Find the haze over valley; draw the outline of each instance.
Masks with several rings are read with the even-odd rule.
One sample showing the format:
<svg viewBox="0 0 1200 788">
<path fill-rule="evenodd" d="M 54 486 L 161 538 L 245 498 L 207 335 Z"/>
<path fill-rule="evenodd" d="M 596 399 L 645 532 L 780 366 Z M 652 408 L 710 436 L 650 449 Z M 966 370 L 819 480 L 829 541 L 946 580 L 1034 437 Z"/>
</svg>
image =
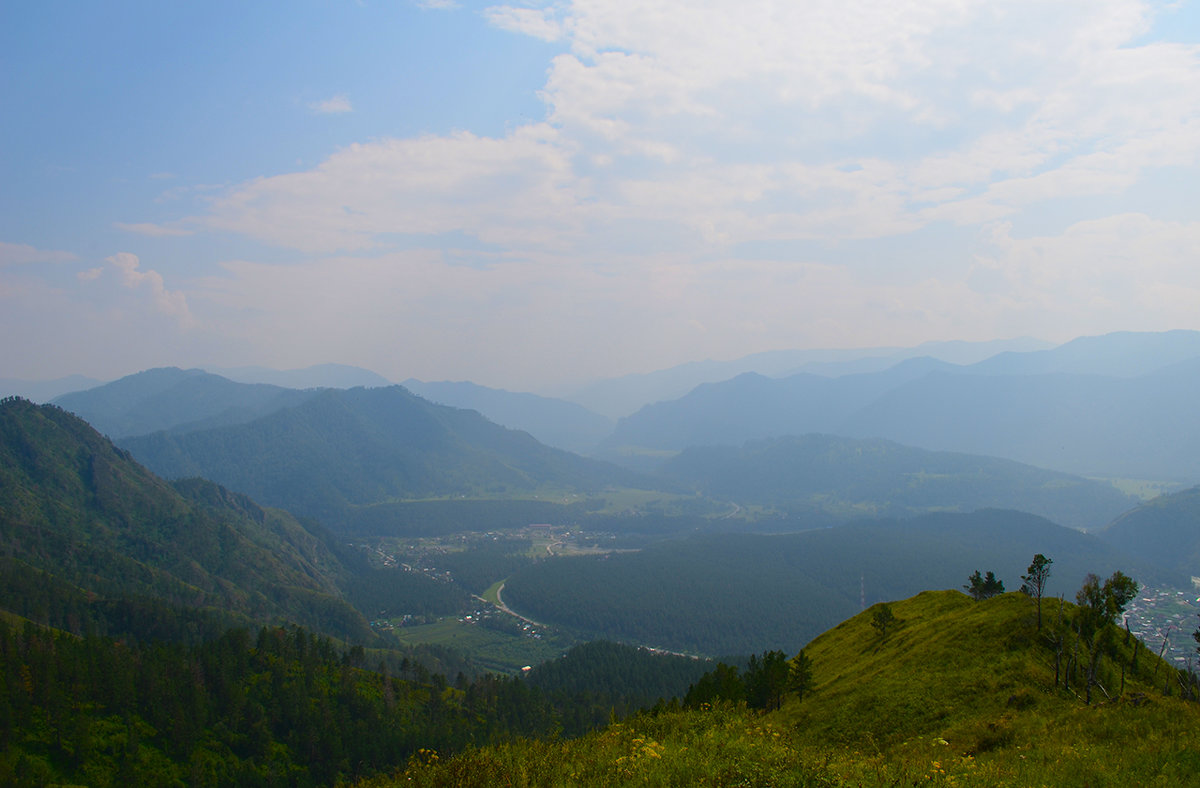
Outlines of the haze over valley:
<svg viewBox="0 0 1200 788">
<path fill-rule="evenodd" d="M 1200 3 L 1195 0 L 849 0 L 845 3 L 395 0 L 301 0 L 283 5 L 65 1 L 3 4 L 0 13 L 0 381 L 0 784 L 19 786 L 595 786 L 1196 785 L 1200 767 L 1200 122 Z"/>
</svg>

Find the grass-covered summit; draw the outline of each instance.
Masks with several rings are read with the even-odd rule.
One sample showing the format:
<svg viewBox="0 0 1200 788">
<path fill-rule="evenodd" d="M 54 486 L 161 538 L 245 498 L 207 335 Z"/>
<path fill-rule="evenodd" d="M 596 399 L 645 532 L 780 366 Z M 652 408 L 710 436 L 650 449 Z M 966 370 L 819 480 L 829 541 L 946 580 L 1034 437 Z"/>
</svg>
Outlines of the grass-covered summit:
<svg viewBox="0 0 1200 788">
<path fill-rule="evenodd" d="M 1105 786 L 1200 784 L 1200 705 L 1181 698 L 1181 675 L 1114 624 L 1090 633 L 1077 606 L 1044 599 L 1044 625 L 1038 630 L 1033 600 L 1016 592 L 977 603 L 955 591 L 928 592 L 888 605 L 896 620 L 883 636 L 873 624 L 878 605 L 823 634 L 804 649 L 813 667 L 813 688 L 800 699 L 791 695 L 779 710 L 764 714 L 736 705 L 719 703 L 695 709 L 672 708 L 634 718 L 575 741 L 521 743 L 474 751 L 443 761 L 426 752 L 402 774 L 370 785 L 767 785 L 790 786 L 1002 785 Z M 1094 674 L 1091 704 L 1085 702 L 1088 674 Z M 1105 652 L 1092 671 L 1093 645 Z"/>
</svg>

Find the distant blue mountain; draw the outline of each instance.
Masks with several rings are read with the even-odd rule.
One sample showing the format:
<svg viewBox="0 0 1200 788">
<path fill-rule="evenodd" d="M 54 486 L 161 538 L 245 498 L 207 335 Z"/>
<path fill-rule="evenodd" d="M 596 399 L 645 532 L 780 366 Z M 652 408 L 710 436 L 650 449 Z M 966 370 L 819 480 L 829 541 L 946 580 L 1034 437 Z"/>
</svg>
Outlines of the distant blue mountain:
<svg viewBox="0 0 1200 788">
<path fill-rule="evenodd" d="M 593 411 L 614 419 L 630 415 L 645 405 L 677 399 L 701 384 L 724 381 L 746 373 L 754 373 L 769 377 L 783 377 L 805 372 L 826 376 L 879 371 L 906 359 L 928 357 L 954 364 L 971 364 L 1005 351 L 1032 351 L 1050 347 L 1049 343 L 1029 338 L 980 342 L 950 341 L 924 343 L 914 347 L 886 347 L 842 349 L 781 350 L 758 353 L 728 361 L 698 361 L 648 373 L 635 374 L 599 381 L 568 391 L 556 392 L 557 396 L 580 404 Z"/>
<path fill-rule="evenodd" d="M 1140 376 L 1171 365 L 1200 357 L 1200 331 L 1174 330 L 1165 332 L 1116 332 L 1100 336 L 1080 337 L 1055 348 L 1031 352 L 1003 352 L 967 367 L 972 374 L 1005 374 L 1016 375 L 1066 373 L 1123 377 Z"/>
<path fill-rule="evenodd" d="M 159 368 L 143 371 L 97 387 L 60 396 L 53 403 L 75 414 L 112 439 L 167 430 L 180 432 L 246 422 L 265 414 L 299 403 L 312 396 L 317 390 L 300 391 L 271 385 L 238 383 L 197 369 Z"/>
<path fill-rule="evenodd" d="M 688 446 L 717 445 L 737 446 L 748 440 L 820 432 L 859 438 L 883 438 L 919 448 L 1007 458 L 1032 465 L 1077 474 L 1196 483 L 1200 478 L 1200 409 L 1194 405 L 1200 386 L 1200 332 L 1177 331 L 1161 333 L 1121 333 L 1077 339 L 1053 350 L 1003 354 L 970 366 L 914 358 L 881 371 L 835 377 L 801 374 L 778 379 L 745 374 L 723 382 L 701 385 L 677 400 L 653 404 L 620 421 L 597 455 L 643 469 Z"/>
<path fill-rule="evenodd" d="M 259 383 L 297 389 L 318 388 L 334 388 L 345 389 L 357 387 L 379 387 L 393 385 L 391 381 L 372 371 L 358 367 L 329 363 L 299 369 L 279 370 L 256 366 L 229 368 L 213 368 L 208 371 L 234 381 L 242 383 Z"/>
<path fill-rule="evenodd" d="M 613 421 L 572 402 L 530 394 L 490 388 L 467 382 L 424 382 L 410 378 L 402 384 L 411 391 L 433 402 L 460 408 L 476 410 L 491 421 L 506 427 L 525 431 L 544 444 L 578 453 L 589 453 L 612 431 Z"/>
</svg>

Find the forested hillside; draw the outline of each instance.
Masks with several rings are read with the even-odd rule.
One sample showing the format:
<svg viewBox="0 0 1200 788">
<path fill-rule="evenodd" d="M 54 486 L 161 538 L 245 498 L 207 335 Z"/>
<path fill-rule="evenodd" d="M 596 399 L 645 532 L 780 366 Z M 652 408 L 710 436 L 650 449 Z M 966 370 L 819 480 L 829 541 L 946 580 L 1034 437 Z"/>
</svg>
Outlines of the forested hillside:
<svg viewBox="0 0 1200 788">
<path fill-rule="evenodd" d="M 37 406 L 20 399 L 0 402 L 0 535 L 4 548 L 2 560 L 11 572 L 43 571 L 69 595 L 71 589 L 108 598 L 139 596 L 158 600 L 176 607 L 205 608 L 254 620 L 290 620 L 327 632 L 360 639 L 371 637 L 363 618 L 343 600 L 338 586 L 348 575 L 319 528 L 304 525 L 282 511 L 264 509 L 248 499 L 198 479 L 171 485 L 152 474 L 78 418 L 55 406 Z M 29 611 L 9 606 L 25 616 Z"/>
<path fill-rule="evenodd" d="M 970 512 L 982 508 L 1011 508 L 1038 514 L 1062 525 L 1084 529 L 1099 527 L 1135 505 L 1136 500 L 1107 484 L 997 458 L 916 449 L 880 439 L 862 440 L 810 434 L 749 442 L 739 448 L 721 447 L 689 448 L 660 467 L 661 474 L 694 485 L 705 496 L 801 511 L 821 509 L 841 517 L 904 516 L 935 510 Z"/>
<path fill-rule="evenodd" d="M 0 620 L 0 782 L 6 785 L 86 784 L 92 786 L 171 785 L 212 786 L 331 785 L 402 766 L 411 754 L 424 750 L 448 752 L 523 736 L 548 736 L 559 730 L 558 717 L 544 696 L 516 679 L 491 676 L 451 683 L 415 664 L 396 675 L 369 670 L 362 647 L 345 651 L 300 629 L 232 630 L 215 639 L 190 647 L 159 643 L 139 644 L 58 634 L 29 625 L 17 629 Z"/>
<path fill-rule="evenodd" d="M 961 588 L 974 570 L 993 570 L 1009 589 L 1018 587 L 1029 556 L 1039 551 L 1059 557 L 1050 593 L 1068 592 L 1090 571 L 1109 572 L 1122 567 L 1145 577 L 1152 575 L 1100 540 L 1031 515 L 1013 511 L 987 510 L 969 514 L 933 514 L 902 521 L 867 522 L 781 535 L 714 534 L 654 543 L 639 552 L 545 560 L 518 572 L 505 584 L 505 601 L 518 611 L 540 621 L 565 625 L 598 636 L 712 656 L 746 654 L 774 647 L 794 652 L 819 633 L 875 602 L 903 597 L 925 589 Z"/>
<path fill-rule="evenodd" d="M 1127 554 L 1161 567 L 1178 586 L 1187 586 L 1200 570 L 1200 487 L 1194 487 L 1178 493 L 1160 496 L 1120 516 L 1105 528 L 1096 533 L 1099 537 Z"/>
<path fill-rule="evenodd" d="M 121 444 L 156 473 L 169 478 L 202 476 L 247 494 L 261 502 L 338 525 L 350 509 L 404 499 L 440 497 L 520 497 L 547 490 L 593 492 L 614 484 L 633 486 L 646 483 L 634 473 L 542 445 L 526 433 L 500 428 L 475 412 L 435 405 L 399 387 L 372 389 L 328 390 L 302 403 L 245 424 L 179 435 L 160 434 L 122 440 Z"/>
</svg>

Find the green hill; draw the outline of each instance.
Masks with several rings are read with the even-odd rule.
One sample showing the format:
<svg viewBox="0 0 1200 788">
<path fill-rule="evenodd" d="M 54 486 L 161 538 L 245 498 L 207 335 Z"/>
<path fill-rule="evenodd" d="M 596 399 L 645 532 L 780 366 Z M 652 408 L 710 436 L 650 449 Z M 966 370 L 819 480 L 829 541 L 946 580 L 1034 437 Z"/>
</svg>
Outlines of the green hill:
<svg viewBox="0 0 1200 788">
<path fill-rule="evenodd" d="M 804 649 L 812 664 L 813 686 L 802 698 L 789 694 L 780 710 L 764 714 L 724 703 L 692 710 L 671 709 L 635 718 L 573 742 L 519 742 L 473 751 L 442 762 L 430 756 L 413 760 L 402 775 L 365 782 L 364 786 L 604 785 L 943 786 L 1064 786 L 1197 785 L 1200 772 L 1200 705 L 1180 698 L 1179 674 L 1116 627 L 1102 631 L 1111 643 L 1095 674 L 1112 699 L 1096 690 L 1091 704 L 1084 702 L 1082 671 L 1090 663 L 1089 640 L 1078 645 L 1065 633 L 1076 666 L 1055 678 L 1055 632 L 1069 633 L 1080 612 L 1071 604 L 1063 605 L 1064 627 L 1057 629 L 1058 603 L 1053 603 L 1043 630 L 1037 631 L 1032 599 L 1016 593 L 976 603 L 956 591 L 926 592 L 889 606 L 899 623 L 882 639 L 872 624 L 874 610 L 866 611 L 814 640 Z"/>
<path fill-rule="evenodd" d="M 448 497 L 522 497 L 547 489 L 593 492 L 612 484 L 635 486 L 641 480 L 629 471 L 541 445 L 527 433 L 504 429 L 472 411 L 435 405 L 398 386 L 372 389 L 327 390 L 299 404 L 243 424 L 179 435 L 162 433 L 124 440 L 121 444 L 148 467 L 166 478 L 201 476 L 247 494 L 260 502 L 339 525 L 353 509 L 405 499 Z"/>
<path fill-rule="evenodd" d="M 316 394 L 315 390 L 301 391 L 274 385 L 239 383 L 198 369 L 156 368 L 130 375 L 109 383 L 58 397 L 53 403 L 75 414 L 112 439 L 162 431 L 183 432 L 245 422 L 306 400 Z"/>
<path fill-rule="evenodd" d="M 1194 576 L 1200 575 L 1200 486 L 1177 493 L 1160 496 L 1122 515 L 1097 532 L 1097 536 L 1128 554 L 1161 566 L 1172 575 L 1173 581 L 1186 586 Z"/>
<path fill-rule="evenodd" d="M 155 476 L 81 420 L 54 405 L 37 406 L 19 398 L 0 401 L 0 564 L 4 565 L 5 609 L 64 626 L 62 606 L 79 599 L 152 599 L 175 608 L 198 608 L 243 620 L 296 622 L 330 634 L 362 640 L 372 638 L 363 618 L 343 600 L 339 587 L 349 572 L 328 546 L 324 532 L 303 524 L 284 512 L 268 509 L 212 483 L 194 479 L 171 484 Z"/>
</svg>

